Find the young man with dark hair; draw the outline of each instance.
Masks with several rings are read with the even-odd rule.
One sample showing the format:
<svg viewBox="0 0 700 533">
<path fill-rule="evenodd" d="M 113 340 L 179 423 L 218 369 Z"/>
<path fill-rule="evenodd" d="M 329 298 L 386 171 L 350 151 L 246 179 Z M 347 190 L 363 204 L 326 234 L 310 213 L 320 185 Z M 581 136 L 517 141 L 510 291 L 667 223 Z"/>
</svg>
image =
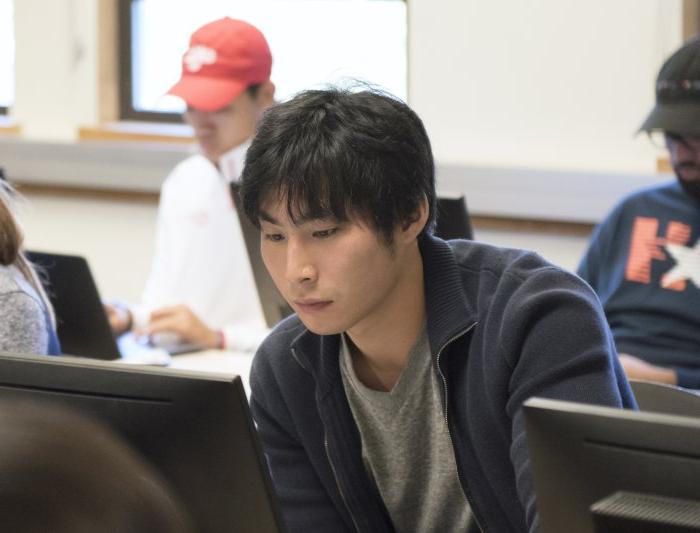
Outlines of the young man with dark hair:
<svg viewBox="0 0 700 533">
<path fill-rule="evenodd" d="M 429 140 L 421 121 L 409 107 L 394 98 L 371 91 L 308 91 L 267 111 L 248 152 L 242 180 L 242 198 L 246 214 L 261 227 L 261 252 L 275 283 L 296 313 L 277 326 L 256 353 L 251 374 L 251 406 L 289 529 L 298 532 L 358 531 L 463 532 L 479 526 L 485 531 L 537 531 L 538 522 L 521 412 L 521 403 L 532 395 L 622 407 L 635 405 L 619 363 L 597 297 L 577 277 L 547 263 L 533 252 L 498 248 L 471 241 L 443 241 L 431 235 L 435 214 L 434 165 Z"/>
<path fill-rule="evenodd" d="M 656 85 L 656 104 L 640 129 L 650 134 L 659 132 L 663 134 L 676 180 L 635 192 L 620 202 L 596 230 L 578 271 L 579 275 L 591 284 L 600 297 L 628 378 L 672 384 L 700 390 L 700 39 L 694 38 L 669 57 L 660 70 Z"/>
</svg>

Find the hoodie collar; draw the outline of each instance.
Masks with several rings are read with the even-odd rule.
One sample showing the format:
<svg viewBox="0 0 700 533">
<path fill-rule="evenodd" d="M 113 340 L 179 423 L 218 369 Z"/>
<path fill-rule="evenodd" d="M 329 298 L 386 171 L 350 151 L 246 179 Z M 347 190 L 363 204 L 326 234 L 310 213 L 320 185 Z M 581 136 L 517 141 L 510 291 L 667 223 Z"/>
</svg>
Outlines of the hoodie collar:
<svg viewBox="0 0 700 533">
<path fill-rule="evenodd" d="M 423 262 L 427 325 L 427 329 L 430 341 L 431 353 L 436 354 L 453 336 L 476 322 L 476 311 L 471 302 L 467 300 L 464 289 L 461 272 L 453 251 L 447 242 L 432 235 L 424 235 L 418 240 Z"/>
</svg>

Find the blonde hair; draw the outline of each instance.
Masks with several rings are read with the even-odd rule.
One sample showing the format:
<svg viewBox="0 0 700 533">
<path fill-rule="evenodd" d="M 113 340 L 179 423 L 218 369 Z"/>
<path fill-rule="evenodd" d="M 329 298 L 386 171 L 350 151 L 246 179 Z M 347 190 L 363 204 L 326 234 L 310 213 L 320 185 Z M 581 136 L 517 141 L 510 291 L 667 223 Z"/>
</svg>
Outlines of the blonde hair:
<svg viewBox="0 0 700 533">
<path fill-rule="evenodd" d="M 54 311 L 36 271 L 24 255 L 22 246 L 24 241 L 24 236 L 13 210 L 15 200 L 20 195 L 6 182 L 0 179 L 0 265 L 7 266 L 15 266 L 37 293 L 41 299 L 49 315 L 52 327 L 56 326 Z"/>
</svg>

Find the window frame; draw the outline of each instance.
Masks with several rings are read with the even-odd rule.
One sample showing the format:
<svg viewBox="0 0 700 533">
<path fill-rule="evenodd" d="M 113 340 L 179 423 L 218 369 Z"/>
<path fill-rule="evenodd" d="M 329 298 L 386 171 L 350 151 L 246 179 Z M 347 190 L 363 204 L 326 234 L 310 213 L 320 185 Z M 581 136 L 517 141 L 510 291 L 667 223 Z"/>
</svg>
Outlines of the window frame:
<svg viewBox="0 0 700 533">
<path fill-rule="evenodd" d="M 683 41 L 685 41 L 700 33 L 700 0 L 683 0 L 682 9 L 682 31 Z"/>
<path fill-rule="evenodd" d="M 4 106 L 0 105 L 0 117 L 4 118 L 9 116 L 11 106 Z M 15 26 L 14 33 L 13 37 L 15 42 L 15 47 L 16 45 L 16 24 Z M 13 19 L 14 17 L 14 2 L 17 0 L 13 0 Z M 9 103 L 14 103 L 14 101 Z M 16 52 L 15 50 L 15 54 L 16 56 Z M 16 83 L 16 78 L 15 81 Z"/>
<path fill-rule="evenodd" d="M 135 109 L 133 105 L 132 48 L 133 25 L 132 16 L 132 5 L 143 0 L 116 0 L 118 5 L 117 22 L 118 84 L 117 111 L 119 119 L 125 121 L 158 122 L 165 123 L 184 124 L 183 114 L 168 112 L 142 111 Z M 406 24 L 406 56 L 407 60 L 406 69 L 406 98 L 410 92 L 409 81 L 410 66 L 409 62 L 410 54 L 408 38 L 410 12 L 408 8 L 409 0 L 399 0 L 406 4 L 407 13 Z"/>
<path fill-rule="evenodd" d="M 136 110 L 133 105 L 132 92 L 133 88 L 132 67 L 132 41 L 133 29 L 131 13 L 133 3 L 142 0 L 118 0 L 118 26 L 119 82 L 119 120 L 174 123 L 183 123 L 183 117 L 179 113 L 144 111 Z"/>
</svg>

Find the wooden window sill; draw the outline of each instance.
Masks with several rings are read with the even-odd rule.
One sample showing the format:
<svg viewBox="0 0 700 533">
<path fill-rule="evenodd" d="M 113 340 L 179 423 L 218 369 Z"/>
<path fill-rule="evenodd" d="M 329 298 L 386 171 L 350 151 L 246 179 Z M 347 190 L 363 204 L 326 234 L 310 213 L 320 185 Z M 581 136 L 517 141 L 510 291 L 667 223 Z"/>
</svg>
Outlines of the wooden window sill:
<svg viewBox="0 0 700 533">
<path fill-rule="evenodd" d="M 668 156 L 663 156 L 657 158 L 657 172 L 662 173 L 672 173 L 673 171 L 670 161 Z"/>
<path fill-rule="evenodd" d="M 6 116 L 0 116 L 0 135 L 5 136 L 19 136 L 21 132 L 21 125 L 16 122 L 11 118 Z"/>
<path fill-rule="evenodd" d="M 137 142 L 159 142 L 185 144 L 192 144 L 194 140 L 191 128 L 187 125 L 179 124 L 153 123 L 130 121 L 104 123 L 96 126 L 83 126 L 79 128 L 78 137 L 79 141 L 114 141 Z"/>
</svg>

